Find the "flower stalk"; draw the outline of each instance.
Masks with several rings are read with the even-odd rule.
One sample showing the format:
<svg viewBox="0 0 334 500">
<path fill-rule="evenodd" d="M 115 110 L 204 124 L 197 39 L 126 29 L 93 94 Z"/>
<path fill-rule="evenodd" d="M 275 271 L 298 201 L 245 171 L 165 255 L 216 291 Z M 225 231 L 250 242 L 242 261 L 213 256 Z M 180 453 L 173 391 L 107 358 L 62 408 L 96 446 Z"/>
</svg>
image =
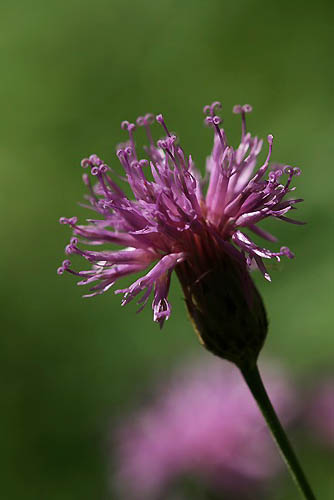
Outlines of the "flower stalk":
<svg viewBox="0 0 334 500">
<path fill-rule="evenodd" d="M 274 440 L 286 464 L 304 499 L 309 500 L 315 500 L 316 498 L 312 490 L 283 428 L 272 405 L 265 388 L 260 374 L 257 365 L 250 366 L 244 364 L 240 369 L 245 381 L 249 388 L 270 430 Z"/>
<path fill-rule="evenodd" d="M 256 288 L 245 267 L 241 266 L 225 255 L 212 271 L 200 276 L 197 280 L 186 263 L 181 263 L 176 270 L 184 292 L 186 304 L 191 321 L 202 345 L 208 350 L 220 358 L 228 360 L 239 368 L 258 406 L 264 417 L 273 437 L 290 472 L 306 500 L 316 500 L 314 495 L 270 401 L 260 375 L 257 365 L 257 360 L 267 334 L 268 324 L 265 308 L 261 296 Z"/>
<path fill-rule="evenodd" d="M 235 148 L 229 145 L 219 112 L 222 104 L 217 101 L 204 108 L 206 125 L 213 131 L 213 149 L 206 162 L 206 175 L 202 177 L 193 160 L 182 148 L 176 135 L 170 132 L 162 114 L 139 116 L 135 124 L 124 120 L 121 127 L 128 133 L 128 140 L 117 148 L 117 156 L 126 176 L 121 176 L 94 154 L 82 160 L 81 166 L 91 174 L 84 173 L 83 180 L 87 188 L 86 205 L 93 213 L 93 218 L 87 219 L 87 224 L 78 224 L 77 217 L 62 217 L 59 222 L 72 228 L 73 236 L 65 249 L 66 256 L 76 255 L 89 262 L 90 268 L 76 271 L 68 257 L 57 270 L 58 274 L 70 273 L 81 278 L 77 285 L 90 286 L 90 292 L 85 297 L 97 296 L 108 291 L 124 277 L 140 273 L 140 277 L 126 288 L 114 291 L 123 294 L 122 306 L 136 299 L 141 311 L 152 295 L 153 320 L 162 327 L 171 314 L 171 306 L 168 300 L 171 277 L 174 270 L 181 283 L 190 317 L 202 344 L 215 355 L 232 362 L 239 367 L 268 424 L 281 452 L 306 499 L 315 499 L 267 395 L 256 367 L 257 359 L 266 337 L 268 323 L 263 301 L 248 272 L 257 268 L 267 281 L 271 279 L 264 262 L 284 258 L 293 259 L 294 255 L 285 245 L 273 251 L 253 241 L 251 234 L 273 243 L 277 241 L 275 237 L 257 225 L 268 217 L 294 224 L 303 223 L 287 216 L 303 199 L 291 197 L 293 177 L 301 175 L 300 169 L 286 165 L 271 163 L 273 136 L 267 135 L 267 155 L 263 164 L 257 167 L 263 141 L 247 132 L 245 115 L 253 109 L 248 104 L 234 107 L 233 112 L 241 115 L 241 143 Z M 145 128 L 147 137 L 146 158 L 142 158 L 136 146 L 134 133 L 137 126 Z M 155 120 L 165 136 L 155 142 L 150 128 Z M 117 181 L 125 182 L 132 191 L 134 197 L 128 197 Z M 114 244 L 122 248 L 114 250 Z"/>
</svg>

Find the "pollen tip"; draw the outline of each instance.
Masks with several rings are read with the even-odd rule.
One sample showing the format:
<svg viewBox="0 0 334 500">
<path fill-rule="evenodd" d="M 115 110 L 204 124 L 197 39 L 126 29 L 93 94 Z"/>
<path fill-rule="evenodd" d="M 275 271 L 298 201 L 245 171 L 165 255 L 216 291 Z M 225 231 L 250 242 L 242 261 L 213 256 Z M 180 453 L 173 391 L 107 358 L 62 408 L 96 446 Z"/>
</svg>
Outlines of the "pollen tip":
<svg viewBox="0 0 334 500">
<path fill-rule="evenodd" d="M 95 154 L 91 154 L 93 155 L 90 155 L 89 160 L 90 164 L 95 166 L 99 166 L 103 163 L 101 159 Z"/>
<path fill-rule="evenodd" d="M 213 124 L 213 118 L 211 116 L 207 116 L 204 120 L 205 125 L 210 126 L 214 125 Z"/>
<path fill-rule="evenodd" d="M 99 169 L 99 173 L 105 173 L 107 172 L 109 168 L 106 164 L 101 164 L 103 165 L 100 165 Z"/>
<path fill-rule="evenodd" d="M 91 162 L 88 158 L 84 158 L 83 160 L 82 158 L 81 164 L 80 162 L 82 168 L 87 168 L 92 166 Z"/>
<path fill-rule="evenodd" d="M 128 130 L 128 127 L 130 123 L 128 122 L 130 121 L 125 120 L 121 122 L 121 128 L 124 130 Z"/>
<path fill-rule="evenodd" d="M 72 225 L 76 224 L 77 220 L 77 216 L 76 218 L 75 216 L 70 218 L 65 217 L 61 217 L 59 220 L 60 225 L 61 224 L 65 224 Z"/>
<path fill-rule="evenodd" d="M 62 275 L 68 268 L 71 264 L 71 261 L 67 259 L 63 261 L 61 266 L 57 269 L 57 273 L 58 275 Z"/>
<path fill-rule="evenodd" d="M 246 104 L 242 106 L 242 111 L 246 113 L 252 112 L 253 109 L 251 105 L 247 104 Z"/>
<path fill-rule="evenodd" d="M 267 137 L 268 142 L 271 146 L 273 142 L 273 135 L 271 134 L 270 133 Z"/>
<path fill-rule="evenodd" d="M 220 109 L 222 108 L 222 103 L 219 101 L 214 101 L 211 105 L 211 110 Z"/>
<path fill-rule="evenodd" d="M 70 244 L 68 244 L 65 248 L 65 253 L 66 255 L 70 255 L 72 254 L 74 250 L 72 245 Z"/>
<path fill-rule="evenodd" d="M 240 105 L 235 105 L 233 108 L 233 113 L 236 114 L 240 114 L 242 111 L 242 106 Z"/>
<path fill-rule="evenodd" d="M 153 123 L 154 121 L 154 115 L 151 113 L 147 113 L 145 116 L 145 118 L 147 122 L 149 125 Z"/>
<path fill-rule="evenodd" d="M 291 251 L 288 247 L 282 246 L 280 249 L 281 254 L 284 255 L 290 259 L 294 258 L 295 256 L 293 252 L 291 252 Z"/>
<path fill-rule="evenodd" d="M 146 125 L 146 121 L 145 117 L 141 116 L 139 116 L 136 120 L 136 122 L 138 126 L 142 126 Z"/>
<path fill-rule="evenodd" d="M 125 151 L 124 153 L 124 149 L 120 148 L 118 150 L 117 148 L 116 154 L 119 159 L 122 159 L 120 158 L 124 157 Z"/>
</svg>

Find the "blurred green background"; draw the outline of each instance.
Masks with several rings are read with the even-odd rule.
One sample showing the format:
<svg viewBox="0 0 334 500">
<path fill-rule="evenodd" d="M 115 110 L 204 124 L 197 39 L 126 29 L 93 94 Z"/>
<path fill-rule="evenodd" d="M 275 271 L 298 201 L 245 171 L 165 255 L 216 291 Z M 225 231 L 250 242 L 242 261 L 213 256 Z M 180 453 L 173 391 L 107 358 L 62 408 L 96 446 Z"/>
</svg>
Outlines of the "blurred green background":
<svg viewBox="0 0 334 500">
<path fill-rule="evenodd" d="M 242 0 L 177 1 L 61 0 L 57 2 L 2 0 L 0 17 L 1 89 L 0 149 L 1 153 L 2 272 L 1 396 L 0 431 L 1 455 L 1 476 L 0 496 L 5 500 L 75 500 L 114 498 L 107 494 L 106 438 L 112 419 L 124 413 L 138 395 L 144 392 L 154 374 L 180 360 L 184 355 L 201 349 L 187 321 L 180 288 L 174 280 L 172 292 L 173 315 L 162 331 L 152 322 L 150 307 L 138 316 L 133 305 L 121 309 L 119 297 L 110 292 L 93 300 L 83 300 L 73 278 L 55 275 L 71 231 L 58 223 L 59 216 L 90 216 L 78 204 L 84 192 L 79 161 L 94 152 L 116 166 L 115 145 L 126 138 L 119 125 L 122 119 L 132 120 L 146 112 L 163 112 L 171 128 L 180 135 L 182 144 L 201 168 L 211 147 L 212 135 L 203 126 L 202 105 L 221 99 L 225 123 L 232 145 L 239 139 L 240 122 L 231 112 L 233 104 L 250 102 L 255 108 L 247 123 L 252 132 L 264 137 L 271 131 L 275 138 L 273 159 L 301 167 L 304 174 L 296 180 L 298 196 L 306 198 L 297 215 L 309 223 L 303 228 L 278 222 L 270 226 L 283 244 L 289 246 L 298 256 L 272 272 L 272 285 L 256 277 L 267 305 L 271 326 L 264 352 L 281 360 L 298 378 L 309 377 L 328 368 L 332 354 L 330 274 L 332 270 L 331 206 L 333 187 L 333 88 L 332 37 L 333 11 L 331 2 L 274 2 Z M 328 479 L 329 463 L 305 445 L 304 462 L 320 498 L 329 498 Z M 295 499 L 297 494 L 288 478 L 272 498 Z"/>
</svg>

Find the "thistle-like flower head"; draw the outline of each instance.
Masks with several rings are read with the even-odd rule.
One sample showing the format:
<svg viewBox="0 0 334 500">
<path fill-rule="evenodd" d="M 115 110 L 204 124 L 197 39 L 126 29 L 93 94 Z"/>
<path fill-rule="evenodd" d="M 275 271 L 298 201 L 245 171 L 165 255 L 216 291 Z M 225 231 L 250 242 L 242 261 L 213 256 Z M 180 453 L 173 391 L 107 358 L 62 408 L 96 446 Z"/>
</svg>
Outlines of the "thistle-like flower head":
<svg viewBox="0 0 334 500">
<path fill-rule="evenodd" d="M 271 280 L 264 262 L 273 259 L 279 260 L 284 256 L 292 259 L 293 255 L 287 247 L 272 251 L 255 243 L 249 232 L 275 243 L 275 238 L 257 225 L 268 216 L 294 223 L 300 223 L 285 216 L 302 199 L 285 199 L 295 188 L 291 186 L 292 177 L 300 173 L 299 169 L 288 166 L 270 165 L 273 137 L 268 135 L 268 152 L 264 163 L 257 168 L 257 160 L 264 142 L 247 132 L 245 117 L 251 110 L 250 105 L 234 106 L 234 113 L 241 114 L 242 124 L 241 141 L 237 148 L 228 145 L 226 135 L 217 112 L 222 107 L 218 101 L 204 107 L 205 122 L 214 132 L 213 149 L 206 162 L 206 175 L 202 178 L 191 157 L 185 153 L 174 134 L 170 132 L 161 113 L 155 118 L 150 114 L 138 118 L 136 124 L 124 121 L 121 126 L 128 134 L 128 141 L 117 149 L 117 156 L 125 172 L 125 177 L 120 177 L 95 154 L 81 161 L 82 168 L 89 170 L 90 174 L 84 173 L 83 180 L 88 189 L 87 201 L 95 216 L 84 225 L 78 224 L 76 217 L 61 218 L 59 222 L 72 226 L 74 235 L 66 249 L 66 254 L 78 254 L 92 264 L 89 270 L 73 271 L 70 260 L 65 260 L 58 270 L 59 275 L 66 271 L 80 277 L 79 285 L 91 285 L 89 296 L 104 293 L 122 277 L 135 273 L 143 274 L 127 288 L 115 292 L 123 294 L 123 306 L 141 294 L 138 302 L 143 308 L 153 291 L 153 319 L 162 325 L 171 312 L 168 296 L 172 271 L 176 268 L 180 278 L 186 274 L 197 281 L 215 269 L 218 262 L 231 262 L 244 268 L 258 267 L 266 279 Z M 145 128 L 149 144 L 145 147 L 146 159 L 141 158 L 136 148 L 134 136 L 136 126 Z M 155 119 L 162 128 L 164 137 L 156 142 L 152 138 L 151 127 Z M 128 182 L 134 197 L 128 197 L 116 180 Z M 84 249 L 87 244 L 94 247 L 101 245 L 119 245 L 122 249 Z"/>
</svg>

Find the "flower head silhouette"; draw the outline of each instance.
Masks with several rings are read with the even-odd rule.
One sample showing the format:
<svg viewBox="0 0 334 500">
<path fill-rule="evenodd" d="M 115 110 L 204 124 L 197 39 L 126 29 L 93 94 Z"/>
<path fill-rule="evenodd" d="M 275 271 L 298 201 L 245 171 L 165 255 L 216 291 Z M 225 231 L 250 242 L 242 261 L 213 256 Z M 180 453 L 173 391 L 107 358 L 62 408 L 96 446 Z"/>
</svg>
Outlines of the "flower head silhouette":
<svg viewBox="0 0 334 500">
<path fill-rule="evenodd" d="M 128 142 L 117 149 L 117 156 L 125 171 L 125 180 L 130 186 L 134 198 L 130 199 L 114 180 L 118 175 L 95 154 L 81 161 L 82 167 L 90 170 L 90 174 L 84 174 L 83 179 L 88 189 L 87 202 L 97 216 L 85 225 L 77 224 L 77 217 L 61 218 L 60 222 L 73 228 L 74 235 L 66 249 L 66 254 L 78 254 L 93 264 L 90 270 L 74 271 L 68 258 L 58 270 L 59 275 L 66 271 L 80 277 L 79 285 L 92 285 L 89 296 L 103 293 L 112 287 L 120 278 L 133 273 L 143 272 L 152 265 L 151 269 L 125 289 L 115 291 L 124 295 L 123 306 L 143 292 L 138 304 L 144 307 L 153 291 L 152 307 L 155 321 L 162 325 L 171 313 L 168 295 L 172 271 L 177 268 L 181 283 L 185 270 L 196 280 L 211 270 L 223 256 L 248 267 L 257 266 L 267 280 L 271 280 L 263 261 L 271 259 L 293 258 L 292 252 L 285 246 L 274 252 L 258 245 L 243 231 L 247 229 L 272 243 L 276 238 L 256 225 L 263 219 L 271 217 L 294 223 L 300 223 L 285 216 L 301 199 L 283 199 L 296 188 L 290 186 L 293 176 L 301 173 L 297 168 L 269 164 L 273 141 L 272 135 L 268 135 L 269 150 L 264 163 L 256 170 L 257 161 L 264 142 L 246 131 L 245 115 L 252 110 L 250 105 L 234 106 L 234 113 L 241 114 L 242 126 L 240 145 L 235 149 L 228 145 L 226 135 L 217 112 L 222 106 L 218 101 L 210 106 L 204 106 L 205 123 L 215 131 L 213 149 L 207 160 L 204 180 L 195 166 L 192 157 L 183 151 L 176 136 L 170 132 L 161 113 L 155 117 L 164 132 L 164 137 L 155 143 L 150 132 L 155 118 L 150 114 L 137 118 L 137 126 L 145 128 L 149 144 L 144 148 L 148 159 L 139 158 L 134 139 L 136 124 L 123 121 L 122 128 L 128 132 Z M 97 246 L 104 244 L 115 244 L 125 248 L 117 250 L 84 250 L 79 243 Z M 287 181 L 280 182 L 284 173 Z M 94 177 L 97 182 L 92 186 Z"/>
<path fill-rule="evenodd" d="M 249 236 L 248 231 L 272 242 L 277 240 L 257 224 L 268 216 L 300 225 L 300 222 L 285 216 L 301 199 L 285 199 L 295 188 L 290 186 L 293 176 L 300 174 L 300 170 L 287 165 L 269 165 L 274 137 L 267 135 L 269 149 L 264 163 L 257 168 L 258 158 L 262 148 L 262 141 L 247 132 L 245 116 L 252 108 L 248 105 L 234 107 L 234 112 L 242 115 L 241 141 L 236 150 L 229 145 L 217 111 L 222 105 L 218 102 L 204 107 L 205 123 L 215 131 L 213 149 L 207 160 L 205 178 L 201 177 L 190 155 L 186 155 L 175 134 L 170 132 L 162 115 L 155 116 L 164 131 L 164 137 L 155 143 L 150 130 L 154 119 L 150 114 L 137 118 L 137 125 L 145 128 L 148 140 L 145 150 L 148 159 L 139 158 L 134 139 L 135 124 L 124 121 L 121 127 L 128 132 L 129 140 L 116 151 L 125 172 L 125 181 L 132 190 L 133 197 L 129 198 L 115 181 L 115 172 L 95 154 L 83 160 L 82 167 L 90 169 L 91 175 L 84 174 L 83 179 L 88 188 L 87 200 L 98 218 L 88 220 L 88 225 L 77 225 L 77 217 L 61 218 L 60 222 L 72 226 L 74 235 L 66 249 L 67 254 L 78 254 L 93 264 L 90 270 L 74 271 L 68 258 L 58 269 L 59 275 L 66 271 L 80 277 L 79 285 L 92 284 L 88 297 L 103 293 L 124 276 L 149 270 L 127 288 L 115 290 L 123 295 L 122 306 L 142 294 L 137 302 L 143 308 L 153 292 L 153 319 L 162 326 L 171 313 L 168 295 L 172 273 L 174 269 L 180 281 L 191 320 L 202 344 L 212 353 L 237 365 L 258 404 L 300 490 L 308 500 L 315 498 L 290 444 L 270 402 L 257 367 L 257 360 L 267 334 L 268 324 L 264 304 L 248 272 L 251 267 L 257 267 L 267 280 L 271 279 L 263 261 L 294 256 L 286 246 L 274 252 L 259 245 Z M 81 248 L 81 242 L 92 246 L 115 244 L 124 248 L 118 250 L 89 250 Z M 91 182 L 92 175 L 97 181 L 93 187 Z M 284 173 L 286 180 L 281 182 Z"/>
</svg>

